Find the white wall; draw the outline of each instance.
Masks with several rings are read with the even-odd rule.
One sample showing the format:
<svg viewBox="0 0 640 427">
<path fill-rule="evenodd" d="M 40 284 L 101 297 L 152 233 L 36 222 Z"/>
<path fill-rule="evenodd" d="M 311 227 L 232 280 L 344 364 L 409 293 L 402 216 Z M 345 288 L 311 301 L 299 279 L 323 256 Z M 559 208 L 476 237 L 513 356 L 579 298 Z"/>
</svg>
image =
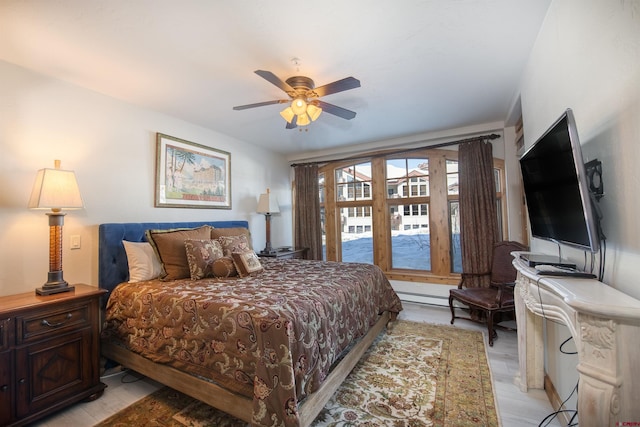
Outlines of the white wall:
<svg viewBox="0 0 640 427">
<path fill-rule="evenodd" d="M 602 161 L 605 195 L 599 204 L 603 212 L 603 226 L 607 241 L 607 264 L 605 282 L 630 295 L 640 299 L 640 285 L 637 281 L 640 258 L 640 231 L 637 214 L 640 210 L 640 195 L 638 188 L 640 151 L 640 1 L 579 0 L 554 0 L 533 50 L 523 79 L 521 95 L 526 146 L 530 146 L 554 121 L 567 106 L 573 109 L 582 145 L 585 162 L 597 158 Z M 552 248 L 535 239 L 533 243 L 543 249 Z M 583 256 L 580 252 L 571 254 L 582 264 Z"/>
<path fill-rule="evenodd" d="M 640 2 L 631 0 L 554 0 L 533 49 L 523 77 L 520 96 L 523 114 L 525 143 L 529 147 L 555 120 L 567 106 L 573 109 L 586 162 L 597 157 L 602 162 L 605 196 L 599 203 L 603 213 L 603 226 L 607 241 L 605 283 L 635 298 L 640 298 L 639 266 L 640 262 L 640 231 L 638 216 L 640 210 L 639 173 L 640 157 Z M 569 335 L 565 329 L 555 325 L 550 325 L 546 371 L 558 377 L 550 377 L 564 398 L 576 383 L 566 378 L 575 374 L 575 359 L 559 356 L 555 350 L 561 340 Z M 556 246 L 533 239 L 532 249 L 557 254 Z M 581 265 L 584 259 L 582 252 L 563 249 L 563 253 Z"/>
<path fill-rule="evenodd" d="M 31 211 L 26 208 L 37 169 L 52 167 L 55 159 L 62 160 L 62 168 L 75 170 L 86 209 L 67 213 L 63 234 L 63 267 L 65 279 L 71 283 L 82 282 L 97 285 L 97 225 L 106 222 L 187 221 L 240 219 L 249 221 L 255 248 L 262 249 L 265 243 L 264 216 L 256 214 L 257 198 L 268 186 L 278 199 L 282 214 L 272 220 L 272 242 L 275 246 L 292 245 L 290 167 L 282 156 L 204 128 L 164 115 L 127 104 L 91 91 L 48 78 L 0 61 L 0 226 L 0 295 L 31 291 L 46 282 L 48 269 L 48 221 L 43 211 Z M 232 179 L 232 210 L 208 209 L 154 208 L 155 150 L 156 131 L 230 152 Z M 81 249 L 69 250 L 70 235 L 81 235 Z"/>
</svg>

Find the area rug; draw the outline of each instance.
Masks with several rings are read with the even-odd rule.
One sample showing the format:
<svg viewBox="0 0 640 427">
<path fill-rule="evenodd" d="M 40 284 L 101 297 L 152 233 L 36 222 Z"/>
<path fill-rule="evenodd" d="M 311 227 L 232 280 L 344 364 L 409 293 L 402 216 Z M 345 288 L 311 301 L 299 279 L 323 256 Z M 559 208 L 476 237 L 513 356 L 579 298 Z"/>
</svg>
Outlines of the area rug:
<svg viewBox="0 0 640 427">
<path fill-rule="evenodd" d="M 402 321 L 394 323 L 391 333 L 382 332 L 313 423 L 313 427 L 338 426 L 389 426 L 398 427 L 443 426 L 499 426 L 492 384 L 482 333 L 448 326 Z M 158 426 L 169 427 L 198 426 L 244 427 L 246 424 L 207 405 L 169 388 L 162 388 L 103 421 L 99 426 Z"/>
</svg>

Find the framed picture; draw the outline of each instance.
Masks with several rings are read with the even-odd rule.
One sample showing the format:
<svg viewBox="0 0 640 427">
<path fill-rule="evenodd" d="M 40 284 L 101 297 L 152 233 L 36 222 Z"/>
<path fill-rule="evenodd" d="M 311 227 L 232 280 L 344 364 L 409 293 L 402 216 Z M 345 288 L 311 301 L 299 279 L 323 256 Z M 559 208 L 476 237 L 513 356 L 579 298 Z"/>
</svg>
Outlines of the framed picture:
<svg viewBox="0 0 640 427">
<path fill-rule="evenodd" d="M 155 196 L 155 207 L 163 207 L 208 208 L 231 209 L 231 192 L 230 153 L 163 134 L 157 133 L 157 149 Z"/>
</svg>

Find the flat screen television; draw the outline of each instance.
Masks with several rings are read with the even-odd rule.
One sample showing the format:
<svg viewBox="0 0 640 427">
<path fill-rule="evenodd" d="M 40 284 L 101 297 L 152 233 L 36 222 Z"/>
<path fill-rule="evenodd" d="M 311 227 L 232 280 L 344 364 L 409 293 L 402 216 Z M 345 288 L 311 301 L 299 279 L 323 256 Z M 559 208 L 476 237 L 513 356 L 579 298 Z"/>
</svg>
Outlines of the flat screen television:
<svg viewBox="0 0 640 427">
<path fill-rule="evenodd" d="M 574 116 L 571 109 L 567 109 L 547 131 L 524 153 L 520 160 L 525 195 L 532 236 L 538 238 L 596 253 L 600 247 L 597 218 L 589 188 Z"/>
</svg>

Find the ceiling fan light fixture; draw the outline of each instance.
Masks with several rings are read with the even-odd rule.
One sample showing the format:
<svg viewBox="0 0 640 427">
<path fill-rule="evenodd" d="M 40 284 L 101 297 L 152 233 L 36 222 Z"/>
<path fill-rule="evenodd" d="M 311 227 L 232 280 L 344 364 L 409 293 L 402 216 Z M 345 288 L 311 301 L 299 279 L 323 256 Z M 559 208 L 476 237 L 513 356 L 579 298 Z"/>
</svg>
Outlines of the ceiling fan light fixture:
<svg viewBox="0 0 640 427">
<path fill-rule="evenodd" d="M 307 113 L 305 113 L 297 115 L 297 125 L 300 126 L 305 126 L 309 124 L 311 122 Z"/>
<path fill-rule="evenodd" d="M 307 114 L 308 114 L 311 121 L 315 121 L 320 115 L 322 113 L 322 109 L 313 104 L 309 104 L 307 108 Z"/>
<path fill-rule="evenodd" d="M 302 97 L 298 97 L 293 100 L 291 104 L 291 108 L 292 108 L 294 114 L 298 115 L 305 114 L 307 110 L 307 103 Z"/>
<path fill-rule="evenodd" d="M 352 77 L 347 77 L 316 88 L 313 80 L 305 76 L 293 76 L 283 81 L 270 71 L 262 70 L 254 70 L 256 74 L 286 93 L 287 98 L 236 106 L 232 110 L 242 110 L 276 104 L 283 104 L 287 103 L 291 104 L 279 113 L 287 122 L 286 129 L 293 129 L 299 126 L 305 126 L 318 119 L 323 110 L 332 115 L 347 120 L 351 120 L 356 116 L 356 112 L 321 101 L 317 98 L 360 87 L 360 81 Z M 298 60 L 294 59 L 296 66 Z"/>
<path fill-rule="evenodd" d="M 289 123 L 291 123 L 295 115 L 292 108 L 290 107 L 288 107 L 286 108 L 280 112 L 280 115 Z"/>
</svg>

